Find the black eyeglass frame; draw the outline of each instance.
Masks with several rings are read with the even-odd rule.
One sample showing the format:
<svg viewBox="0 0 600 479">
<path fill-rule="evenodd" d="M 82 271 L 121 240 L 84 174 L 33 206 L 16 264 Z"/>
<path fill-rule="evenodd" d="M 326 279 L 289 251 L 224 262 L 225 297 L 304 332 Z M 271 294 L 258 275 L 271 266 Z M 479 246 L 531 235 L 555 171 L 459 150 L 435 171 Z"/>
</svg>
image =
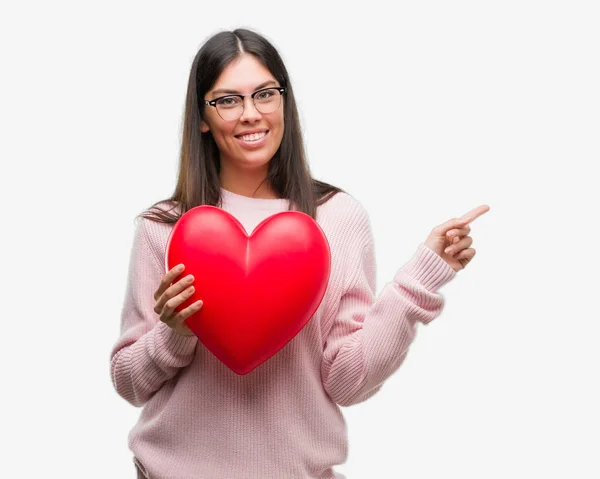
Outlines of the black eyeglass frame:
<svg viewBox="0 0 600 479">
<path fill-rule="evenodd" d="M 261 89 L 254 92 L 255 93 L 245 95 L 237 94 L 230 94 L 222 96 L 212 100 L 204 100 L 204 104 L 217 108 L 216 102 L 224 98 L 235 97 L 241 98 L 242 104 L 243 106 L 244 98 L 250 96 L 252 99 L 256 109 L 256 104 L 254 103 L 255 95 L 264 91 L 274 89 L 279 91 L 282 96 L 287 91 L 287 87 L 266 87 Z M 242 112 L 243 115 L 243 109 Z"/>
</svg>

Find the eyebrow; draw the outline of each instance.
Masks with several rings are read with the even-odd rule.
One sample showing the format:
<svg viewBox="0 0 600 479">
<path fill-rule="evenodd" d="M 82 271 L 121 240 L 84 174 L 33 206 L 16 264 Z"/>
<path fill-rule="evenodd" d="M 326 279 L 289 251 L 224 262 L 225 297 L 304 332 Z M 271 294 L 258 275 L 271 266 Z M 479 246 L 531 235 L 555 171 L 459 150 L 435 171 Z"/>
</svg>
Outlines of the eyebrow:
<svg viewBox="0 0 600 479">
<path fill-rule="evenodd" d="M 213 95 L 222 94 L 220 93 L 231 94 L 240 94 L 240 92 L 235 90 L 227 89 L 217 89 L 212 92 Z M 255 91 L 270 85 L 275 85 L 278 83 L 277 82 L 273 80 L 269 80 L 257 86 L 254 90 Z"/>
</svg>

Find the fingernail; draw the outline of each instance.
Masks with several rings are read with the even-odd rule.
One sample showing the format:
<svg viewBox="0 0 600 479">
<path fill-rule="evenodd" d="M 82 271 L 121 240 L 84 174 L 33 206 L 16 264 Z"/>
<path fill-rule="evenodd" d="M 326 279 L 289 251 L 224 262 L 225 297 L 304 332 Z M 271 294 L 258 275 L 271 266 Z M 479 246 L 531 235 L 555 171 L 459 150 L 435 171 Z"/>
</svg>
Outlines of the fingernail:
<svg viewBox="0 0 600 479">
<path fill-rule="evenodd" d="M 445 253 L 448 254 L 450 254 L 452 250 L 452 249 L 453 248 L 449 247 L 445 249 Z"/>
</svg>

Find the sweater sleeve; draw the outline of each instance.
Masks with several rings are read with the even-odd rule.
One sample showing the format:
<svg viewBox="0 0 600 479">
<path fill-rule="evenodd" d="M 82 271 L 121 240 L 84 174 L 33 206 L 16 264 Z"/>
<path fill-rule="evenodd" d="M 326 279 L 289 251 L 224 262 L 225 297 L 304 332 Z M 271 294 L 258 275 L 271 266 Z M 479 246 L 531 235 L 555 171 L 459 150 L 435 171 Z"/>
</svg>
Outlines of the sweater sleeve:
<svg viewBox="0 0 600 479">
<path fill-rule="evenodd" d="M 376 272 L 374 246 L 371 230 L 367 217 L 362 227 L 364 241 L 354 276 L 342 295 L 336 317 L 326 340 L 322 368 L 323 385 L 329 396 L 340 406 L 349 406 L 362 402 L 374 395 L 388 378 L 400 367 L 416 334 L 416 322 L 429 323 L 441 313 L 445 299 L 435 291 L 454 277 L 456 273 L 441 257 L 423 244 L 419 245 L 412 259 L 395 274 L 393 281 L 387 284 L 375 300 L 375 278 Z"/>
<path fill-rule="evenodd" d="M 195 336 L 188 337 L 177 333 L 160 320 L 154 309 L 155 301 L 153 296 L 164 274 L 164 270 L 160 266 L 157 248 L 150 239 L 149 228 L 147 219 L 141 218 L 136 227 L 130 257 L 127 284 L 124 302 L 121 313 L 121 335 L 111 351 L 111 379 L 118 394 L 134 406 L 143 406 L 163 384 L 177 373 L 179 369 L 191 363 L 198 341 Z"/>
</svg>

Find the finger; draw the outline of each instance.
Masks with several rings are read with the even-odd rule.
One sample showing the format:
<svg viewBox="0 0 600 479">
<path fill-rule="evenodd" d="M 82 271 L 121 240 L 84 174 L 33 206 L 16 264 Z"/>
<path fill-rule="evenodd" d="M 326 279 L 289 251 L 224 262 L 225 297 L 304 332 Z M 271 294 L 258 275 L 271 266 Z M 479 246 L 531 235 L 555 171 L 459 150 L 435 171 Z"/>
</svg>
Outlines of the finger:
<svg viewBox="0 0 600 479">
<path fill-rule="evenodd" d="M 158 300 L 174 280 L 178 276 L 184 271 L 185 267 L 182 263 L 173 268 L 164 275 L 158 288 L 154 294 L 155 301 L 159 301 Z"/>
<path fill-rule="evenodd" d="M 451 229 L 455 229 L 464 227 L 469 222 L 469 218 L 454 218 L 434 228 L 433 231 L 437 236 L 443 236 L 447 234 Z"/>
<path fill-rule="evenodd" d="M 465 260 L 470 261 L 475 256 L 476 252 L 476 250 L 472 248 L 468 248 L 463 250 L 455 256 L 454 255 L 454 259 L 459 260 Z"/>
<path fill-rule="evenodd" d="M 179 312 L 173 319 L 171 327 L 181 334 L 188 336 L 192 336 L 194 334 L 186 323 L 186 319 L 201 309 L 203 305 L 203 300 L 198 301 Z"/>
<path fill-rule="evenodd" d="M 175 315 L 173 315 L 174 310 L 181 304 L 190 297 L 191 297 L 195 290 L 194 286 L 191 286 L 185 290 L 181 293 L 170 299 L 165 303 L 163 308 L 160 314 L 160 320 L 168 324 L 171 323 Z"/>
<path fill-rule="evenodd" d="M 490 209 L 488 205 L 480 205 L 462 216 L 461 219 L 467 219 L 469 223 L 470 222 L 471 222 L 478 217 L 485 213 L 489 211 L 489 209 Z"/>
<path fill-rule="evenodd" d="M 465 226 L 467 227 L 450 230 L 447 234 L 447 235 L 449 239 L 456 238 L 460 239 L 460 237 L 466 236 L 471 230 L 470 226 Z"/>
<path fill-rule="evenodd" d="M 176 324 L 181 324 L 189 317 L 193 314 L 201 309 L 203 305 L 203 300 L 199 300 L 187 307 L 175 315 L 174 320 Z"/>
<path fill-rule="evenodd" d="M 471 231 L 470 227 L 467 226 L 467 227 L 460 230 L 459 234 L 453 237 L 452 240 L 452 244 L 456 244 L 457 243 Z"/>
<path fill-rule="evenodd" d="M 468 236 L 464 238 L 463 238 L 457 243 L 450 246 L 445 249 L 444 251 L 446 254 L 453 255 L 467 248 L 471 245 L 473 241 L 472 237 Z"/>
<path fill-rule="evenodd" d="M 178 281 L 167 289 L 162 295 L 157 302 L 154 309 L 157 314 L 160 314 L 166 302 L 178 294 L 193 283 L 194 279 L 193 275 L 190 274 Z"/>
</svg>

